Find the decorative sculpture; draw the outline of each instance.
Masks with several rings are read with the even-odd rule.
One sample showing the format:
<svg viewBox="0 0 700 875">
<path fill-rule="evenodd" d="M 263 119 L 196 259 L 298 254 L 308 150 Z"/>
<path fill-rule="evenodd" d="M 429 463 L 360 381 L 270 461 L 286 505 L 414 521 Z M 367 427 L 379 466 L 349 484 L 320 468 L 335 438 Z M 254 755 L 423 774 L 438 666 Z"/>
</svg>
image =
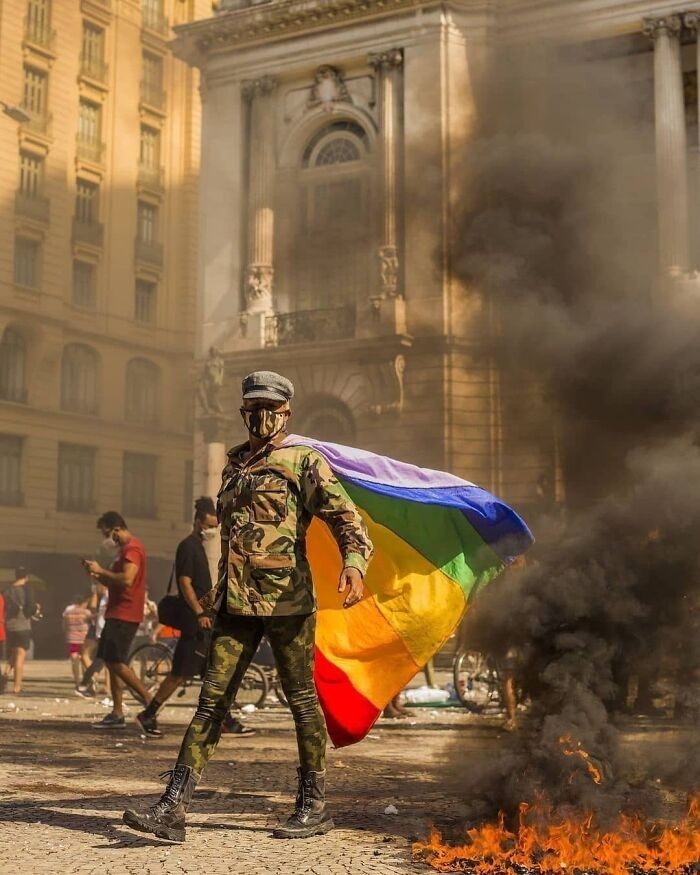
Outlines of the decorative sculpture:
<svg viewBox="0 0 700 875">
<path fill-rule="evenodd" d="M 224 360 L 220 350 L 213 345 L 209 350 L 209 355 L 203 366 L 197 385 L 197 397 L 203 415 L 224 414 L 219 397 L 224 378 Z"/>
</svg>

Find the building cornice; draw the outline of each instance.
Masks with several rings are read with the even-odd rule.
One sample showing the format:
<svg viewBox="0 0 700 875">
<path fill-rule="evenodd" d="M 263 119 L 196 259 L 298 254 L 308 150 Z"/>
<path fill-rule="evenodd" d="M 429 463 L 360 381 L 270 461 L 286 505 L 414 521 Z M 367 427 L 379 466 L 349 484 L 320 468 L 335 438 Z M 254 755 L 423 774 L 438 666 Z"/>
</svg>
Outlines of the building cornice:
<svg viewBox="0 0 700 875">
<path fill-rule="evenodd" d="M 375 20 L 405 12 L 447 7 L 443 0 L 273 0 L 273 1 L 223 13 L 207 19 L 175 27 L 176 39 L 170 44 L 174 54 L 194 66 L 203 67 L 210 55 L 234 48 L 283 39 L 295 35 L 327 30 L 345 26 L 350 22 L 365 20 Z M 492 7 L 492 2 L 486 1 L 475 4 L 479 10 Z"/>
</svg>

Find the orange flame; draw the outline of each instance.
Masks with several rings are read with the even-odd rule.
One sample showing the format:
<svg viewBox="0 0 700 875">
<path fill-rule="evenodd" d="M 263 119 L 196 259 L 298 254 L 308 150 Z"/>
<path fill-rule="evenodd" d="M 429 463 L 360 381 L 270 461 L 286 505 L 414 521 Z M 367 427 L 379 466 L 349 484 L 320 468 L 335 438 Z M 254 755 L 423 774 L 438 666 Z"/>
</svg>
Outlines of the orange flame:
<svg viewBox="0 0 700 875">
<path fill-rule="evenodd" d="M 580 742 L 575 742 L 575 749 L 571 749 L 571 747 L 564 747 L 563 752 L 565 756 L 577 756 L 581 758 L 585 764 L 588 771 L 596 784 L 600 784 L 602 780 L 602 775 L 600 770 L 593 764 L 587 751 L 582 748 Z M 574 745 L 574 743 L 570 736 L 566 735 L 559 738 L 559 743 L 563 745 Z M 573 773 L 569 780 L 570 783 L 573 779 Z"/>
<path fill-rule="evenodd" d="M 556 819 L 548 806 L 541 799 L 535 806 L 521 803 L 518 829 L 515 833 L 506 829 L 504 815 L 500 814 L 497 822 L 466 831 L 468 842 L 460 846 L 449 846 L 445 844 L 439 831 L 432 827 L 427 842 L 416 842 L 413 846 L 414 861 L 422 861 L 441 872 L 468 872 L 477 875 L 515 875 L 527 870 L 538 874 L 582 871 L 604 875 L 628 875 L 632 872 L 677 875 L 691 871 L 691 867 L 700 859 L 700 799 L 691 800 L 687 816 L 674 827 L 662 829 L 658 824 L 646 824 L 638 817 L 621 816 L 613 832 L 601 832 L 596 828 L 593 814 L 586 814 L 578 818 Z"/>
</svg>

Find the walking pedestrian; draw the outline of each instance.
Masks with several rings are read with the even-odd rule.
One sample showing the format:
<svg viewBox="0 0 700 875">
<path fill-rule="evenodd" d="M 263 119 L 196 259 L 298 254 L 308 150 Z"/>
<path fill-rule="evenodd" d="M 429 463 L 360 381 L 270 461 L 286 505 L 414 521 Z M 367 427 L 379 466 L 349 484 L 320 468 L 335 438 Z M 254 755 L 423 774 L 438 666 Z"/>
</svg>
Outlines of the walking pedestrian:
<svg viewBox="0 0 700 875">
<path fill-rule="evenodd" d="M 108 589 L 98 581 L 94 581 L 90 608 L 94 613 L 91 627 L 83 647 L 84 657 L 87 667 L 75 689 L 76 695 L 85 698 L 93 698 L 96 694 L 94 677 L 106 668 L 104 660 L 97 655 L 99 640 L 105 624 L 105 615 L 108 599 Z M 107 691 L 111 695 L 108 672 L 106 677 Z"/>
<path fill-rule="evenodd" d="M 6 658 L 6 639 L 5 616 L 5 601 L 1 592 L 0 594 L 0 694 L 4 693 L 7 683 L 7 678 L 3 668 L 3 664 Z"/>
<path fill-rule="evenodd" d="M 64 609 L 62 617 L 67 653 L 71 664 L 71 668 L 75 683 L 77 686 L 83 673 L 83 669 L 87 667 L 83 662 L 83 648 L 90 626 L 92 614 L 89 608 L 89 604 L 92 594 L 78 593 L 73 602 Z"/>
<path fill-rule="evenodd" d="M 90 575 L 105 585 L 108 591 L 105 625 L 99 640 L 97 656 L 105 661 L 109 673 L 113 705 L 112 711 L 94 726 L 103 729 L 123 727 L 125 723 L 123 704 L 124 686 L 128 686 L 137 698 L 145 704 L 150 703 L 151 695 L 142 682 L 128 665 L 129 652 L 138 628 L 143 618 L 146 593 L 146 553 L 142 543 L 130 532 L 123 517 L 117 511 L 108 511 L 98 519 L 97 526 L 106 537 L 110 537 L 120 549 L 110 570 L 105 569 L 96 560 L 83 560 L 84 566 Z"/>
<path fill-rule="evenodd" d="M 263 634 L 268 636 L 275 658 L 282 687 L 294 718 L 299 756 L 298 791 L 294 813 L 273 835 L 282 838 L 304 838 L 329 831 L 334 825 L 325 803 L 325 769 L 326 727 L 313 680 L 316 602 L 306 548 L 306 532 L 315 515 L 329 525 L 343 560 L 338 589 L 345 594 L 345 608 L 361 601 L 364 575 L 373 548 L 360 514 L 322 455 L 308 446 L 284 446 L 285 427 L 289 418 L 293 386 L 287 378 L 271 372 L 256 372 L 244 378 L 242 415 L 250 440 L 230 450 L 218 497 L 218 513 L 221 524 L 221 556 L 215 602 L 212 609 L 213 632 L 205 676 L 196 712 L 186 732 L 167 787 L 159 802 L 145 811 L 125 810 L 123 822 L 135 829 L 179 842 L 185 839 L 185 816 L 197 782 L 218 744 L 222 724 Z"/>
<path fill-rule="evenodd" d="M 13 694 L 21 694 L 26 654 L 32 643 L 32 634 L 31 619 L 36 617 L 40 609 L 35 599 L 33 589 L 26 569 L 20 566 L 15 571 L 15 580 L 5 592 L 6 635 L 9 657 L 6 678 L 12 670 L 13 676 Z"/>
<path fill-rule="evenodd" d="M 182 600 L 185 611 L 190 610 L 192 618 L 192 627 L 183 629 L 175 647 L 171 672 L 165 677 L 150 703 L 136 718 L 146 735 L 157 737 L 163 735 L 157 723 L 157 714 L 164 704 L 181 685 L 194 676 L 203 675 L 213 623 L 212 619 L 198 602 L 211 590 L 212 584 L 208 561 L 203 542 L 219 536 L 216 508 L 211 498 L 203 495 L 195 503 L 195 511 L 192 531 L 177 547 L 174 570 L 179 596 Z M 245 726 L 228 711 L 222 726 L 222 731 L 242 735 L 254 734 L 254 730 Z"/>
</svg>

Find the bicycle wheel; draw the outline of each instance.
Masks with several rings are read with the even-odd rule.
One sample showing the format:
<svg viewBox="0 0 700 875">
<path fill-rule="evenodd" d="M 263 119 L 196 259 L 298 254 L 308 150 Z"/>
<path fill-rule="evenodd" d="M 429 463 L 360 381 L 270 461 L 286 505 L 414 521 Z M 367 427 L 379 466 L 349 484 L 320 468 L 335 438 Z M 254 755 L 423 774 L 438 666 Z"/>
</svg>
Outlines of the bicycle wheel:
<svg viewBox="0 0 700 875">
<path fill-rule="evenodd" d="M 172 671 L 172 652 L 167 646 L 160 644 L 144 644 L 134 650 L 129 659 L 129 666 L 140 679 L 149 691 L 157 688 L 165 677 Z"/>
<path fill-rule="evenodd" d="M 255 664 L 251 663 L 245 673 L 242 680 L 235 698 L 235 705 L 239 708 L 249 704 L 259 707 L 263 704 L 267 695 L 269 687 L 267 678 L 265 673 L 261 667 Z"/>
<path fill-rule="evenodd" d="M 498 702 L 498 678 L 488 658 L 483 654 L 476 651 L 460 651 L 455 658 L 453 666 L 454 684 L 456 693 L 460 701 L 466 708 L 475 713 L 481 713 L 490 705 Z"/>
</svg>

